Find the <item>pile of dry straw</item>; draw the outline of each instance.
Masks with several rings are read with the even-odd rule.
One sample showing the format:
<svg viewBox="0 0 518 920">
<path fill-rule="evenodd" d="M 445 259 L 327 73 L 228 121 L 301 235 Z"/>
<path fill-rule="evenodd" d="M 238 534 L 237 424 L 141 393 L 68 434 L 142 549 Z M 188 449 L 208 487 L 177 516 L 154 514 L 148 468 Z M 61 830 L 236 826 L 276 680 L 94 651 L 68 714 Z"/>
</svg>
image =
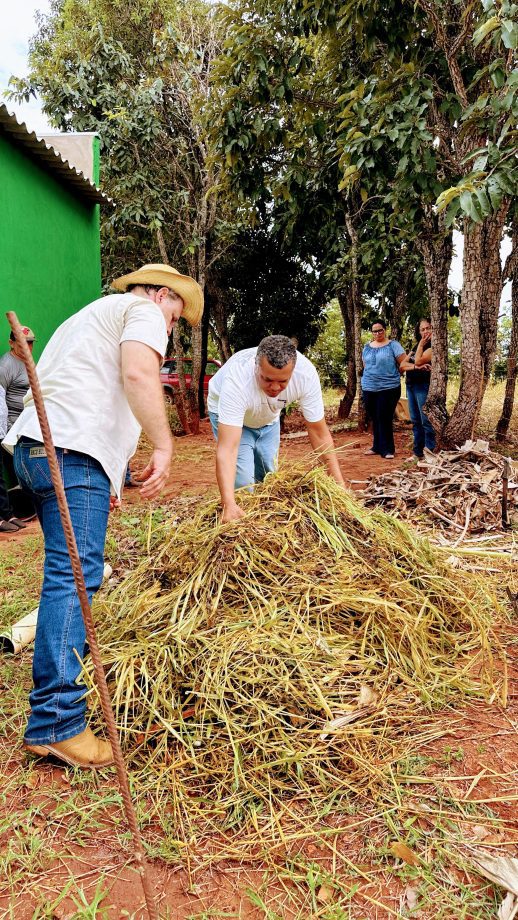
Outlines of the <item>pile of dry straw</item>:
<svg viewBox="0 0 518 920">
<path fill-rule="evenodd" d="M 495 667 L 491 626 L 502 611 L 489 586 L 481 579 L 449 568 L 446 556 L 398 520 L 378 510 L 367 510 L 319 469 L 288 468 L 268 478 L 262 486 L 240 498 L 247 517 L 235 525 L 219 526 L 216 502 L 202 503 L 196 516 L 175 529 L 156 532 L 151 554 L 96 607 L 101 644 L 118 721 L 137 785 L 172 804 L 173 811 L 218 819 L 220 828 L 274 809 L 281 798 L 310 796 L 317 811 L 339 794 L 371 790 L 386 780 L 403 749 L 415 749 L 423 713 L 459 692 L 494 698 L 505 693 Z"/>
</svg>

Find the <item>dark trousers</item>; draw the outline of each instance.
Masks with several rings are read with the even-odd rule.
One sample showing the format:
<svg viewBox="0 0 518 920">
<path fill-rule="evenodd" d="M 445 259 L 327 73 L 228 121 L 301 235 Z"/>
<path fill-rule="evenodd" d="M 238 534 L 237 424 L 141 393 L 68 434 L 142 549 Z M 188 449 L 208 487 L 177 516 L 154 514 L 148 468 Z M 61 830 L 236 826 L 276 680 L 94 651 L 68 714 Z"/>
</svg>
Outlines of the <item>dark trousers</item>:
<svg viewBox="0 0 518 920">
<path fill-rule="evenodd" d="M 0 446 L 0 520 L 9 520 L 13 515 L 13 511 L 10 504 L 8 495 L 7 484 L 4 478 L 4 465 L 7 470 L 8 468 L 10 460 L 12 465 L 12 457 Z"/>
<path fill-rule="evenodd" d="M 395 454 L 395 449 L 393 431 L 393 420 L 396 407 L 401 395 L 401 385 L 397 387 L 379 391 L 363 391 L 363 396 L 366 408 L 373 425 L 373 441 L 372 450 L 383 457 L 387 454 Z"/>
</svg>

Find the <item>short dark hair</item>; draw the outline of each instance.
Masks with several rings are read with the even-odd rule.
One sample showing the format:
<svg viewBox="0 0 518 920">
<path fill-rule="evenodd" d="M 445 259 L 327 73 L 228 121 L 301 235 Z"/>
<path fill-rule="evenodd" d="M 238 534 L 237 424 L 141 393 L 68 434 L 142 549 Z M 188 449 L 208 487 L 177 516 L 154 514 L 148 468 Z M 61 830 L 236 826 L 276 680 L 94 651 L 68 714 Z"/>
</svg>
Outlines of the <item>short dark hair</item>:
<svg viewBox="0 0 518 920">
<path fill-rule="evenodd" d="M 387 326 L 386 322 L 382 319 L 381 318 L 377 318 L 377 319 L 372 321 L 371 324 L 371 329 L 372 331 L 372 326 L 376 323 L 380 325 L 385 331 L 387 327 Z"/>
<path fill-rule="evenodd" d="M 150 289 L 157 291 L 161 290 L 163 287 L 167 287 L 167 285 L 158 285 L 137 283 L 135 284 L 129 284 L 125 292 L 129 293 L 134 289 L 138 287 L 143 287 L 147 293 Z"/>
<path fill-rule="evenodd" d="M 282 369 L 292 362 L 295 365 L 297 358 L 297 351 L 295 346 L 291 340 L 286 336 L 282 335 L 271 335 L 263 339 L 258 346 L 256 356 L 256 364 L 258 365 L 262 357 L 265 357 L 271 366 L 277 369 Z"/>
</svg>

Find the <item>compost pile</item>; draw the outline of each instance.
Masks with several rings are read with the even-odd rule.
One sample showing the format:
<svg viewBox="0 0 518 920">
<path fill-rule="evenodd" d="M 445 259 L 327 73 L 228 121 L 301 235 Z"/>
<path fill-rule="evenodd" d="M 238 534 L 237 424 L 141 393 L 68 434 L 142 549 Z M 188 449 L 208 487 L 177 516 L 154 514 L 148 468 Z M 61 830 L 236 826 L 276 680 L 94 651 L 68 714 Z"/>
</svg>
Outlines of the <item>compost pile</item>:
<svg viewBox="0 0 518 920">
<path fill-rule="evenodd" d="M 247 517 L 234 524 L 220 526 L 215 501 L 202 502 L 197 515 L 174 530 L 155 531 L 149 557 L 95 606 L 101 646 L 118 722 L 137 788 L 167 802 L 179 822 L 216 819 L 218 829 L 269 813 L 273 827 L 278 801 L 310 801 L 314 814 L 352 793 L 370 794 L 376 786 L 391 779 L 393 766 L 403 749 L 414 751 L 423 724 L 418 715 L 462 692 L 494 698 L 501 692 L 492 652 L 491 624 L 502 609 L 488 586 L 449 567 L 443 554 L 400 521 L 379 510 L 368 510 L 320 470 L 288 467 L 239 499 Z"/>
<path fill-rule="evenodd" d="M 367 505 L 378 505 L 416 523 L 424 521 L 452 539 L 474 534 L 502 532 L 502 477 L 505 459 L 499 454 L 491 452 L 487 441 L 467 441 L 460 449 L 435 454 L 425 450 L 425 458 L 411 469 L 395 470 L 373 479 L 363 494 L 363 499 Z M 509 479 L 508 496 L 508 511 L 511 521 L 518 512 L 518 477 L 514 473 L 514 479 Z"/>
</svg>

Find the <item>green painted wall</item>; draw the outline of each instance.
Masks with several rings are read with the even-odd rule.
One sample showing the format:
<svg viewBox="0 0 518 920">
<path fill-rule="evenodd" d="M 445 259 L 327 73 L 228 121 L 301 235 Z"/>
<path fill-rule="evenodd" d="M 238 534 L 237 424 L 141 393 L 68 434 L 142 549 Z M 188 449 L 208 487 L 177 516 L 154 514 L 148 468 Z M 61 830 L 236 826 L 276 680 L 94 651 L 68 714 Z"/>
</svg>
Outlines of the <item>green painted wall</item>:
<svg viewBox="0 0 518 920">
<path fill-rule="evenodd" d="M 6 310 L 15 309 L 20 321 L 34 330 L 37 340 L 34 347 L 34 357 L 38 358 L 44 346 L 58 325 L 79 309 L 101 295 L 99 206 L 79 198 L 74 191 L 41 167 L 30 156 L 0 133 L 0 355 L 8 350 L 9 325 L 5 317 Z M 98 172 L 98 140 L 94 139 L 94 163 Z"/>
</svg>

